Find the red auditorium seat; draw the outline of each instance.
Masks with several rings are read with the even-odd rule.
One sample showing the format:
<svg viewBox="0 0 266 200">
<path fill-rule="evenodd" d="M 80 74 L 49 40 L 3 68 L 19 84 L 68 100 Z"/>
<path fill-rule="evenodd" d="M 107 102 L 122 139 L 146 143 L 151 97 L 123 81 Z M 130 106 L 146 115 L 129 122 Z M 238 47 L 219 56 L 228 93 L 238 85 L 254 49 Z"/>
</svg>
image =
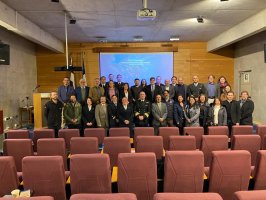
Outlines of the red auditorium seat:
<svg viewBox="0 0 266 200">
<path fill-rule="evenodd" d="M 105 133 L 105 129 L 103 128 L 86 128 L 84 131 L 84 137 L 97 137 L 98 139 L 98 144 L 102 144 L 103 142 L 104 137 L 106 136 Z"/>
<path fill-rule="evenodd" d="M 29 156 L 22 159 L 23 173 L 23 177 L 24 189 L 30 189 L 34 191 L 33 196 L 52 196 L 56 200 L 66 200 L 65 187 L 65 175 L 64 164 L 63 160 L 61 156 Z"/>
<path fill-rule="evenodd" d="M 117 161 L 119 152 L 120 153 L 130 153 L 131 151 L 130 139 L 129 137 L 125 137 L 121 136 L 123 137 L 108 137 L 104 138 L 104 147 L 103 152 L 109 155 L 110 159 L 111 168 L 113 168 L 113 166 L 117 166 Z"/>
<path fill-rule="evenodd" d="M 60 129 L 58 135 L 59 138 L 63 138 L 65 141 L 66 145 L 66 149 L 69 150 L 70 150 L 70 141 L 72 137 L 78 137 L 80 136 L 79 129 Z"/>
<path fill-rule="evenodd" d="M 203 191 L 203 187 L 204 165 L 204 157 L 202 151 L 167 151 L 165 156 L 164 173 L 164 192 L 170 192 L 187 193 L 191 192 L 191 193 L 195 192 L 195 193 Z"/>
<path fill-rule="evenodd" d="M 266 198 L 266 190 L 260 190 L 258 191 L 239 191 L 235 193 L 232 200 L 265 200 Z"/>
<path fill-rule="evenodd" d="M 236 125 L 232 127 L 232 136 L 237 135 L 248 135 L 253 134 L 253 126 L 247 125 L 242 125 L 236 126 Z"/>
<path fill-rule="evenodd" d="M 36 153 L 37 149 L 37 140 L 43 138 L 55 138 L 55 133 L 53 129 L 38 129 L 34 130 L 33 140 L 34 146 L 34 150 Z"/>
<path fill-rule="evenodd" d="M 224 135 L 228 136 L 228 127 L 226 126 L 209 126 L 208 129 L 208 134 L 211 135 Z"/>
<path fill-rule="evenodd" d="M 266 125 L 257 125 L 256 133 L 261 137 L 261 149 L 266 149 L 266 143 L 265 141 L 266 137 L 265 139 L 266 131 Z"/>
<path fill-rule="evenodd" d="M 258 150 L 256 165 L 255 163 L 254 176 L 254 189 L 257 190 L 261 190 L 266 189 L 266 170 L 265 172 L 266 166 L 266 150 L 260 150 L 259 152 Z"/>
<path fill-rule="evenodd" d="M 98 138 L 96 137 L 72 137 L 70 141 L 70 151 L 71 155 L 78 154 L 86 154 L 97 153 L 98 151 Z"/>
<path fill-rule="evenodd" d="M 251 170 L 251 156 L 249 152 L 244 150 L 236 150 L 234 151 L 212 151 L 213 156 L 212 161 L 210 166 L 209 187 L 209 192 L 216 192 L 220 194 L 224 200 L 231 200 L 235 191 L 249 190 L 248 189 L 249 182 Z"/>
<path fill-rule="evenodd" d="M 136 194 L 138 200 L 152 200 L 154 195 L 157 191 L 157 176 L 156 157 L 154 153 L 123 153 L 118 155 L 118 189 L 119 193 L 132 193 Z"/>
<path fill-rule="evenodd" d="M 70 168 L 71 185 L 71 194 L 86 193 L 111 193 L 111 173 L 109 156 L 106 154 L 89 154 L 87 155 L 75 155 L 71 156 L 70 161 L 71 170 Z"/>
<path fill-rule="evenodd" d="M 4 156 L 0 157 L 0 196 L 3 196 L 11 193 L 11 191 L 18 188 L 18 182 L 17 171 L 15 163 L 14 158 L 10 156 Z"/>
<path fill-rule="evenodd" d="M 37 155 L 40 156 L 62 156 L 64 163 L 64 167 L 66 171 L 68 170 L 67 163 L 67 158 L 66 153 L 65 142 L 63 138 L 42 138 L 44 139 L 39 139 L 37 143 Z"/>
<path fill-rule="evenodd" d="M 136 195 L 131 193 L 115 193 L 113 194 L 76 194 L 71 196 L 70 200 L 137 200 Z"/>
<path fill-rule="evenodd" d="M 152 127 L 135 127 L 134 132 L 134 147 L 136 147 L 136 140 L 137 136 L 154 136 L 154 128 Z"/>
<path fill-rule="evenodd" d="M 204 128 L 202 127 L 184 127 L 184 134 L 187 135 L 195 136 L 196 140 L 196 148 L 199 149 L 201 144 L 202 135 L 204 135 Z"/>
<path fill-rule="evenodd" d="M 254 166 L 256 161 L 256 158 L 258 150 L 260 150 L 261 142 L 260 136 L 258 135 L 235 135 L 233 136 L 232 145 L 232 150 L 246 150 L 250 152 L 251 156 L 251 165 Z"/>
<path fill-rule="evenodd" d="M 201 150 L 204 154 L 204 165 L 205 167 L 209 167 L 211 162 L 212 156 L 212 151 L 215 151 L 228 150 L 228 137 L 224 135 L 203 135 L 202 138 Z"/>
<path fill-rule="evenodd" d="M 163 138 L 160 136 L 139 136 L 137 138 L 137 142 L 136 147 L 135 149 L 136 153 L 145 152 L 151 152 L 155 153 L 157 159 L 161 159 L 163 155 Z"/>
<path fill-rule="evenodd" d="M 159 127 L 159 136 L 162 136 L 163 138 L 163 142 L 164 148 L 165 150 L 169 150 L 169 136 L 178 136 L 179 134 L 179 129 L 176 127 Z"/>
<path fill-rule="evenodd" d="M 4 155 L 6 156 L 10 156 L 14 157 L 15 162 L 17 171 L 20 172 L 22 171 L 22 159 L 27 156 L 32 156 L 33 154 L 32 140 L 30 139 L 6 139 L 5 141 L 4 139 L 3 145 Z"/>
<path fill-rule="evenodd" d="M 27 130 L 9 130 L 7 133 L 7 139 L 29 139 L 29 131 Z"/>
<path fill-rule="evenodd" d="M 130 132 L 129 128 L 125 127 L 121 128 L 110 128 L 109 131 L 109 136 L 112 137 L 118 137 L 116 136 L 120 137 L 122 136 L 129 137 L 130 137 Z"/>
<path fill-rule="evenodd" d="M 169 139 L 169 150 L 172 151 L 177 151 L 192 150 L 196 150 L 196 141 L 195 136 L 170 136 Z"/>
<path fill-rule="evenodd" d="M 221 196 L 219 194 L 215 193 L 157 193 L 156 195 L 155 193 L 153 200 L 223 200 Z"/>
</svg>

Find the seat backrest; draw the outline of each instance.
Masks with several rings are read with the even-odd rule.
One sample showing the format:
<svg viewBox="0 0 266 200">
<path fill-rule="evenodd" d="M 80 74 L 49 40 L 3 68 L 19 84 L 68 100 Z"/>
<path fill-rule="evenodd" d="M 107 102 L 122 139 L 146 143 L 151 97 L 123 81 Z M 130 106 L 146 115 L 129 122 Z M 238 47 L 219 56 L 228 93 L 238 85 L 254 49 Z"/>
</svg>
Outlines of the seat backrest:
<svg viewBox="0 0 266 200">
<path fill-rule="evenodd" d="M 181 150 L 179 151 L 190 150 L 196 150 L 196 140 L 195 136 L 170 136 L 169 139 L 169 150 L 172 151 L 176 151 Z"/>
<path fill-rule="evenodd" d="M 66 149 L 69 150 L 70 150 L 70 141 L 72 137 L 78 137 L 80 136 L 79 129 L 60 129 L 58 135 L 59 138 L 63 138 L 65 141 L 66 145 Z"/>
<path fill-rule="evenodd" d="M 66 200 L 65 187 L 65 173 L 63 160 L 61 156 L 29 156 L 22 159 L 23 172 L 23 177 L 24 189 L 30 189 L 34 191 L 34 196 L 52 196 L 56 200 Z"/>
<path fill-rule="evenodd" d="M 97 137 L 98 139 L 98 144 L 102 144 L 105 136 L 105 129 L 103 128 L 86 128 L 84 131 L 84 137 Z"/>
<path fill-rule="evenodd" d="M 155 193 L 153 200 L 223 200 L 221 196 L 219 194 L 215 193 L 157 193 L 156 195 Z"/>
<path fill-rule="evenodd" d="M 111 193 L 111 173 L 109 156 L 106 154 L 87 154 L 79 155 L 77 154 L 70 157 L 70 162 L 71 170 L 70 168 L 71 186 L 71 194 L 86 193 Z"/>
<path fill-rule="evenodd" d="M 256 190 L 264 190 L 266 187 L 266 170 L 265 172 L 266 166 L 266 150 L 260 150 L 259 152 L 258 150 L 256 165 L 255 163 L 254 176 L 254 183 L 255 181 L 254 188 Z"/>
<path fill-rule="evenodd" d="M 120 153 L 130 153 L 131 151 L 130 139 L 129 137 L 125 137 L 121 136 L 123 137 L 108 137 L 104 138 L 104 147 L 103 152 L 109 155 L 110 159 L 111 169 L 113 166 L 117 166 L 117 161 L 119 152 Z"/>
<path fill-rule="evenodd" d="M 202 151 L 167 151 L 166 153 L 164 167 L 164 192 L 168 192 L 187 193 L 191 192 L 192 193 L 203 192 L 203 187 L 204 165 L 204 157 Z"/>
<path fill-rule="evenodd" d="M 184 127 L 184 134 L 187 135 L 195 136 L 196 140 L 196 148 L 199 149 L 201 144 L 202 135 L 204 135 L 204 128 L 202 127 Z"/>
<path fill-rule="evenodd" d="M 54 200 L 54 198 L 50 196 L 38 196 L 36 197 L 27 197 L 15 198 L 18 200 Z M 7 200 L 7 198 L 0 198 L 0 200 Z"/>
<path fill-rule="evenodd" d="M 78 154 L 86 154 L 97 153 L 98 151 L 98 138 L 96 137 L 72 137 L 70 141 L 70 151 L 71 155 Z"/>
<path fill-rule="evenodd" d="M 226 126 L 209 126 L 208 129 L 208 134 L 211 135 L 224 135 L 228 136 L 228 127 Z"/>
<path fill-rule="evenodd" d="M 120 194 L 125 192 L 132 193 L 136 194 L 138 200 L 152 200 L 154 195 L 157 191 L 157 176 L 156 157 L 154 153 L 121 153 L 118 157 L 118 190 Z"/>
<path fill-rule="evenodd" d="M 134 132 L 134 147 L 136 147 L 137 140 L 136 142 L 137 135 L 138 136 L 154 136 L 154 128 L 152 127 L 135 127 Z"/>
<path fill-rule="evenodd" d="M 137 200 L 136 195 L 131 193 L 114 193 L 112 194 L 75 194 L 71 196 L 70 200 L 102 200 L 133 200 Z"/>
<path fill-rule="evenodd" d="M 137 142 L 135 150 L 137 153 L 144 152 L 151 152 L 155 153 L 157 159 L 161 159 L 163 155 L 163 138 L 160 136 L 138 136 L 137 138 Z"/>
<path fill-rule="evenodd" d="M 261 137 L 261 149 L 266 149 L 265 134 L 266 136 L 266 125 L 257 125 L 256 133 Z"/>
<path fill-rule="evenodd" d="M 202 138 L 201 150 L 204 154 L 204 165 L 205 167 L 209 167 L 212 159 L 212 151 L 215 151 L 228 150 L 228 137 L 224 135 L 203 135 Z"/>
<path fill-rule="evenodd" d="M 123 128 L 110 128 L 109 131 L 109 136 L 112 137 L 122 137 L 120 136 L 130 137 L 130 132 L 129 128 L 125 127 L 121 127 Z"/>
<path fill-rule="evenodd" d="M 224 200 L 231 200 L 235 191 L 248 190 L 249 181 L 250 177 L 251 169 L 251 156 L 249 152 L 244 150 L 236 150 L 234 151 L 213 151 L 212 153 L 213 157 L 210 168 L 209 183 L 209 192 L 216 192 L 220 194 Z"/>
<path fill-rule="evenodd" d="M 7 133 L 7 139 L 29 139 L 29 131 L 27 130 L 23 130 L 19 129 L 21 130 L 9 130 Z"/>
<path fill-rule="evenodd" d="M 9 156 L 1 156 L 0 159 L 0 196 L 3 196 L 11 193 L 11 191 L 18 188 L 18 180 L 16 167 L 15 162 L 13 157 Z"/>
<path fill-rule="evenodd" d="M 255 165 L 257 153 L 260 149 L 261 143 L 261 139 L 259 135 L 234 135 L 233 138 L 232 142 L 232 146 L 231 149 L 234 150 L 246 150 L 250 152 L 251 156 L 251 165 L 253 166 Z"/>
<path fill-rule="evenodd" d="M 240 125 L 236 126 L 236 125 L 232 127 L 232 136 L 237 135 L 249 135 L 253 134 L 253 126 L 247 125 Z"/>
<path fill-rule="evenodd" d="M 53 129 L 38 129 L 34 130 L 33 140 L 34 146 L 34 150 L 36 153 L 37 149 L 37 140 L 43 138 L 55 138 L 55 133 Z"/>
<path fill-rule="evenodd" d="M 37 143 L 37 155 L 40 156 L 62 156 L 64 162 L 64 166 L 66 171 L 68 170 L 67 165 L 67 158 L 66 153 L 65 142 L 63 138 L 42 138 L 44 139 L 39 139 Z"/>
<path fill-rule="evenodd" d="M 162 136 L 163 138 L 163 142 L 164 148 L 165 150 L 169 150 L 169 136 L 178 136 L 179 134 L 179 129 L 176 127 L 159 127 L 159 136 Z"/>
<path fill-rule="evenodd" d="M 266 190 L 255 190 L 253 191 L 241 191 L 235 192 L 232 200 L 265 200 L 266 198 Z"/>
<path fill-rule="evenodd" d="M 5 141 L 4 139 L 3 145 L 4 155 L 7 156 L 11 156 L 14 158 L 16 166 L 17 171 L 20 172 L 22 171 L 22 159 L 27 156 L 32 156 L 33 154 L 32 140 L 30 139 L 6 139 Z"/>
</svg>

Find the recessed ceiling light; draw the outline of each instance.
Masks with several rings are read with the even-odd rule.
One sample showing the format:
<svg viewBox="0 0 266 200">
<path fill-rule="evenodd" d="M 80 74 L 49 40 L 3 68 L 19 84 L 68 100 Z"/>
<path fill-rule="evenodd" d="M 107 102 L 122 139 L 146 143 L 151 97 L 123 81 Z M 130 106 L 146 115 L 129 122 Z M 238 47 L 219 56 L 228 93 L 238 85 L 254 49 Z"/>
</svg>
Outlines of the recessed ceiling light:
<svg viewBox="0 0 266 200">
<path fill-rule="evenodd" d="M 141 36 L 134 36 L 133 41 L 134 41 L 138 42 L 143 41 L 143 37 Z"/>
<path fill-rule="evenodd" d="M 197 18 L 197 22 L 200 23 L 204 23 L 204 19 L 203 16 L 198 16 Z"/>
<path fill-rule="evenodd" d="M 179 41 L 180 39 L 180 37 L 178 36 L 171 36 L 170 39 L 170 41 Z"/>
<path fill-rule="evenodd" d="M 59 0 L 51 0 L 51 2 L 59 3 Z"/>
<path fill-rule="evenodd" d="M 221 2 L 228 1 L 230 0 L 220 0 Z"/>
<path fill-rule="evenodd" d="M 72 18 L 69 20 L 70 25 L 71 24 L 76 24 L 76 19 Z"/>
</svg>

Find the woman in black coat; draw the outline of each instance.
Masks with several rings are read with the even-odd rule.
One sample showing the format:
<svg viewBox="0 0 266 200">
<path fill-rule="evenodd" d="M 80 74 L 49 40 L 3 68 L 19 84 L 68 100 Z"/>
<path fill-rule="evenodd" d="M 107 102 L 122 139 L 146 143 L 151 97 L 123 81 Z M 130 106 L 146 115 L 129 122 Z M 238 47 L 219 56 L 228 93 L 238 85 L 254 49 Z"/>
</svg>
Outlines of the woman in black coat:
<svg viewBox="0 0 266 200">
<path fill-rule="evenodd" d="M 180 134 L 183 135 L 183 128 L 184 130 L 186 119 L 185 121 L 184 111 L 183 111 L 185 107 L 184 99 L 182 95 L 178 95 L 177 98 L 178 101 L 174 103 L 174 118 L 176 125 L 179 129 Z"/>
<path fill-rule="evenodd" d="M 133 101 L 133 97 L 130 89 L 129 88 L 129 84 L 127 83 L 125 83 L 123 87 L 123 91 L 122 89 L 121 92 L 119 94 L 119 100 L 121 104 L 122 102 L 123 97 L 126 97 L 128 99 L 129 103 L 132 103 Z"/>
<path fill-rule="evenodd" d="M 207 130 L 209 119 L 208 120 L 209 115 L 209 111 L 210 107 L 207 101 L 207 99 L 205 95 L 203 94 L 201 94 L 199 98 L 199 102 L 200 112 L 199 120 L 200 126 L 202 126 L 204 128 L 204 132 L 207 133 Z"/>
<path fill-rule="evenodd" d="M 88 97 L 87 100 L 86 104 L 83 106 L 82 115 L 83 125 L 84 129 L 87 128 L 91 128 L 95 127 L 95 109 L 93 105 L 92 104 L 92 98 Z"/>
</svg>

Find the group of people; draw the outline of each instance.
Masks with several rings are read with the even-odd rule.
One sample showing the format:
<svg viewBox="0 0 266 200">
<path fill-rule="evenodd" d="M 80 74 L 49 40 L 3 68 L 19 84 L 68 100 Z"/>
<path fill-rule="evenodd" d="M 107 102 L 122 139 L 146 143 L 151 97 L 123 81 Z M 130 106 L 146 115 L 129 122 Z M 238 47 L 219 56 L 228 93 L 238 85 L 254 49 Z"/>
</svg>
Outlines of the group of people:
<svg viewBox="0 0 266 200">
<path fill-rule="evenodd" d="M 88 87 L 84 78 L 79 81 L 80 86 L 74 89 L 70 84 L 69 78 L 65 77 L 62 85 L 58 88 L 58 92 L 55 91 L 51 92 L 51 100 L 45 104 L 45 116 L 47 120 L 48 128 L 54 129 L 56 134 L 63 124 L 69 128 L 77 128 L 81 130 L 81 134 L 85 128 L 100 127 L 107 129 L 114 127 L 129 127 L 132 135 L 134 127 L 144 127 L 153 126 L 155 130 L 155 134 L 158 134 L 159 127 L 168 126 L 178 126 L 182 135 L 184 126 L 203 126 L 206 132 L 208 126 L 228 126 L 230 135 L 232 125 L 253 125 L 252 115 L 254 108 L 254 104 L 247 91 L 242 91 L 239 102 L 235 100 L 235 95 L 225 77 L 221 76 L 216 84 L 214 75 L 209 75 L 205 84 L 199 82 L 198 76 L 193 76 L 193 81 L 190 85 L 185 85 L 182 78 L 174 76 L 170 79 L 166 79 L 163 84 L 160 76 L 150 78 L 150 84 L 147 84 L 145 79 L 140 80 L 137 77 L 134 81 L 134 85 L 130 87 L 129 84 L 122 81 L 122 75 L 118 74 L 116 83 L 113 74 L 109 74 L 107 83 L 106 77 L 95 78 L 93 87 Z"/>
</svg>

